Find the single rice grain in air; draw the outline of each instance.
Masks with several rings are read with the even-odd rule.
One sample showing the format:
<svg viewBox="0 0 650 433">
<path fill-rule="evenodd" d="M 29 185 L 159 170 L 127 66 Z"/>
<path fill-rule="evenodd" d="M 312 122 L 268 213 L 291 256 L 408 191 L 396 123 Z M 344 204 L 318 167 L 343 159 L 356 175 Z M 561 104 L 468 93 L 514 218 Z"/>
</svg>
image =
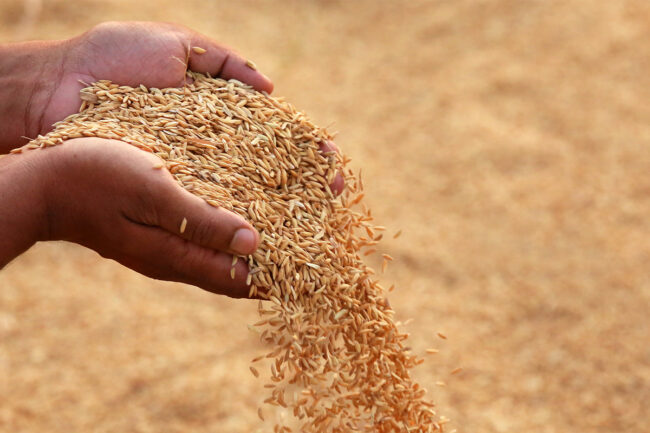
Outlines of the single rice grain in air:
<svg viewBox="0 0 650 433">
<path fill-rule="evenodd" d="M 348 168 L 349 159 L 340 154 L 318 150 L 333 137 L 289 104 L 234 80 L 228 81 L 190 72 L 191 83 L 182 88 L 160 89 L 122 86 L 102 80 L 82 90 L 80 112 L 56 124 L 52 132 L 34 139 L 20 151 L 57 145 L 68 139 L 89 136 L 121 140 L 159 157 L 181 186 L 213 206 L 231 210 L 249 221 L 260 234 L 260 246 L 254 254 L 243 257 L 249 269 L 250 296 L 266 300 L 258 302 L 260 321 L 249 329 L 256 330 L 269 352 L 253 361 L 270 368 L 263 387 L 269 392 L 266 403 L 293 416 L 293 420 L 258 412 L 260 419 L 273 423 L 275 431 L 348 433 L 353 432 L 441 432 L 446 419 L 437 415 L 433 403 L 424 398 L 426 390 L 411 378 L 410 369 L 424 361 L 405 346 L 406 334 L 399 331 L 383 289 L 361 257 L 378 243 L 385 228 L 373 225 L 371 211 L 364 205 L 361 179 Z M 337 198 L 328 187 L 339 171 L 345 179 L 345 191 Z M 235 276 L 236 256 L 232 262 L 231 277 Z M 182 219 L 180 233 L 186 229 L 187 219 Z M 264 376 L 255 368 L 250 368 L 254 376 Z M 384 254 L 384 267 L 393 258 Z M 193 51 L 200 55 L 203 49 L 194 46 Z"/>
</svg>

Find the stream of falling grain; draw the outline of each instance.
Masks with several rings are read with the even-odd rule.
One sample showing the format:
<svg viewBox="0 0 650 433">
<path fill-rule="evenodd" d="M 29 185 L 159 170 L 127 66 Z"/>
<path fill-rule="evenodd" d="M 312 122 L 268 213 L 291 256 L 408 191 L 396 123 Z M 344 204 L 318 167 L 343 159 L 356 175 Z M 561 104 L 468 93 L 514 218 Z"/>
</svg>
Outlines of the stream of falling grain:
<svg viewBox="0 0 650 433">
<path fill-rule="evenodd" d="M 381 286 L 361 257 L 380 241 L 384 228 L 373 225 L 370 211 L 364 206 L 361 180 L 347 168 L 349 160 L 340 154 L 319 152 L 320 147 L 332 137 L 291 105 L 234 80 L 226 81 L 192 73 L 193 83 L 181 88 L 160 89 L 132 88 L 101 81 L 83 90 L 81 111 L 58 123 L 50 134 L 36 138 L 20 151 L 57 145 L 71 138 L 90 136 L 121 140 L 158 155 L 182 187 L 216 207 L 222 207 L 247 218 L 261 234 L 260 248 L 253 254 L 243 258 L 249 265 L 250 296 L 268 300 L 259 304 L 261 339 L 272 347 L 266 357 L 271 371 L 265 388 L 269 390 L 267 404 L 288 409 L 299 421 L 301 432 L 442 432 L 446 418 L 437 416 L 432 403 L 424 399 L 425 390 L 412 380 L 408 370 L 423 361 L 409 352 L 404 343 L 407 336 L 398 330 Z M 343 174 L 347 188 L 338 198 L 328 188 L 338 172 Z M 275 433 L 292 431 L 278 420 L 274 428 Z M 384 254 L 384 265 L 393 258 Z M 258 369 L 251 367 L 251 372 L 257 377 Z M 260 407 L 259 418 L 265 420 Z"/>
</svg>

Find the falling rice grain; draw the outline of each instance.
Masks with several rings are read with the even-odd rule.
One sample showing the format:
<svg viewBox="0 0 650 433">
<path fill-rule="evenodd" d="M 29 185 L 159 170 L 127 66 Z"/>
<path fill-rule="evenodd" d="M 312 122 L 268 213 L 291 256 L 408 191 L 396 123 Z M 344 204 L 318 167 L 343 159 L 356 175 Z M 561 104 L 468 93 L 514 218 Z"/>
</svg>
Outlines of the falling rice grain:
<svg viewBox="0 0 650 433">
<path fill-rule="evenodd" d="M 182 187 L 206 201 L 211 206 L 231 211 L 248 220 L 260 234 L 259 250 L 243 258 L 248 266 L 249 295 L 268 300 L 259 304 L 260 326 L 246 326 L 270 347 L 268 383 L 262 385 L 269 393 L 267 403 L 286 407 L 301 423 L 301 432 L 325 432 L 440 433 L 441 427 L 432 403 L 424 399 L 424 390 L 410 377 L 409 370 L 424 361 L 412 354 L 404 342 L 408 335 L 400 331 L 393 319 L 393 313 L 373 270 L 362 261 L 362 252 L 379 241 L 385 228 L 373 224 L 371 211 L 363 201 L 363 182 L 347 166 L 350 159 L 340 153 L 320 154 L 320 146 L 334 137 L 286 102 L 271 97 L 237 81 L 227 81 L 189 72 L 190 79 L 183 89 L 150 89 L 144 86 L 133 88 L 100 81 L 82 90 L 82 111 L 56 124 L 53 131 L 32 141 L 20 151 L 59 145 L 69 138 L 83 136 L 120 139 L 160 157 L 171 174 Z M 338 175 L 343 176 L 346 187 L 340 198 L 331 195 L 328 183 Z M 233 256 L 230 275 L 235 280 L 237 256 Z M 382 271 L 393 257 L 384 254 Z M 184 233 L 188 219 L 183 218 L 179 232 Z M 206 53 L 204 48 L 192 47 L 194 54 Z M 288 431 L 282 423 L 273 430 Z M 246 67 L 257 69 L 249 60 Z M 257 378 L 258 369 L 250 368 Z M 265 420 L 260 407 L 258 416 Z"/>
</svg>

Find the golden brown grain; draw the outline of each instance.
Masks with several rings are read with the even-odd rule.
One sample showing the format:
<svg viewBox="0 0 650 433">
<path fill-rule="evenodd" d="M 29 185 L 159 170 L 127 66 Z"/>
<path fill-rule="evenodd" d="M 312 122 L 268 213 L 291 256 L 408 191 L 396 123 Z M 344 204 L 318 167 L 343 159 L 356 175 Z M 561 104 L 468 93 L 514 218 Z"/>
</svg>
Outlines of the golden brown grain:
<svg viewBox="0 0 650 433">
<path fill-rule="evenodd" d="M 130 88 L 103 80 L 83 90 L 81 112 L 57 124 L 52 132 L 28 143 L 27 148 L 50 147 L 75 137 L 90 136 L 120 139 L 159 157 L 181 186 L 215 207 L 222 207 L 247 219 L 260 234 L 260 246 L 254 254 L 244 257 L 249 269 L 250 296 L 268 300 L 259 304 L 260 322 L 247 326 L 272 348 L 266 355 L 270 366 L 267 405 L 287 407 L 301 423 L 302 432 L 437 432 L 443 429 L 431 402 L 424 399 L 424 390 L 410 377 L 410 369 L 424 361 L 403 345 L 407 335 L 399 331 L 393 319 L 393 312 L 372 270 L 361 260 L 362 250 L 377 244 L 385 227 L 372 225 L 372 213 L 363 203 L 362 182 L 347 166 L 348 159 L 335 153 L 319 153 L 320 145 L 333 138 L 289 104 L 234 80 L 227 81 L 191 73 L 192 82 L 181 89 Z M 347 187 L 341 197 L 335 197 L 328 185 L 340 171 Z M 232 262 L 230 277 L 235 278 L 236 255 Z M 383 268 L 393 258 L 385 254 Z M 284 426 L 276 425 L 275 431 L 287 431 Z M 184 232 L 187 222 L 185 218 L 180 229 Z M 265 420 L 260 407 L 258 416 Z"/>
</svg>

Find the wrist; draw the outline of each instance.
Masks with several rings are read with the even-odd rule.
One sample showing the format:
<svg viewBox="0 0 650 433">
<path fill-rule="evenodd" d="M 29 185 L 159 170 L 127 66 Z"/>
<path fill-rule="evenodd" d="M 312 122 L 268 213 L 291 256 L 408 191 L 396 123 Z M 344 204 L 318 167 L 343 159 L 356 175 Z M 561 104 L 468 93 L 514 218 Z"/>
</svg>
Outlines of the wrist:
<svg viewBox="0 0 650 433">
<path fill-rule="evenodd" d="M 0 154 L 7 153 L 12 149 L 27 143 L 27 138 L 34 138 L 51 125 L 43 125 L 43 117 L 50 99 L 55 92 L 63 72 L 63 49 L 64 41 L 35 41 L 0 45 Z"/>
<path fill-rule="evenodd" d="M 0 157 L 0 214 L 0 268 L 17 256 L 31 247 L 35 242 L 48 239 L 48 227 L 45 182 L 45 174 L 46 164 L 44 158 L 45 151 L 30 151 L 24 153 Z"/>
</svg>

